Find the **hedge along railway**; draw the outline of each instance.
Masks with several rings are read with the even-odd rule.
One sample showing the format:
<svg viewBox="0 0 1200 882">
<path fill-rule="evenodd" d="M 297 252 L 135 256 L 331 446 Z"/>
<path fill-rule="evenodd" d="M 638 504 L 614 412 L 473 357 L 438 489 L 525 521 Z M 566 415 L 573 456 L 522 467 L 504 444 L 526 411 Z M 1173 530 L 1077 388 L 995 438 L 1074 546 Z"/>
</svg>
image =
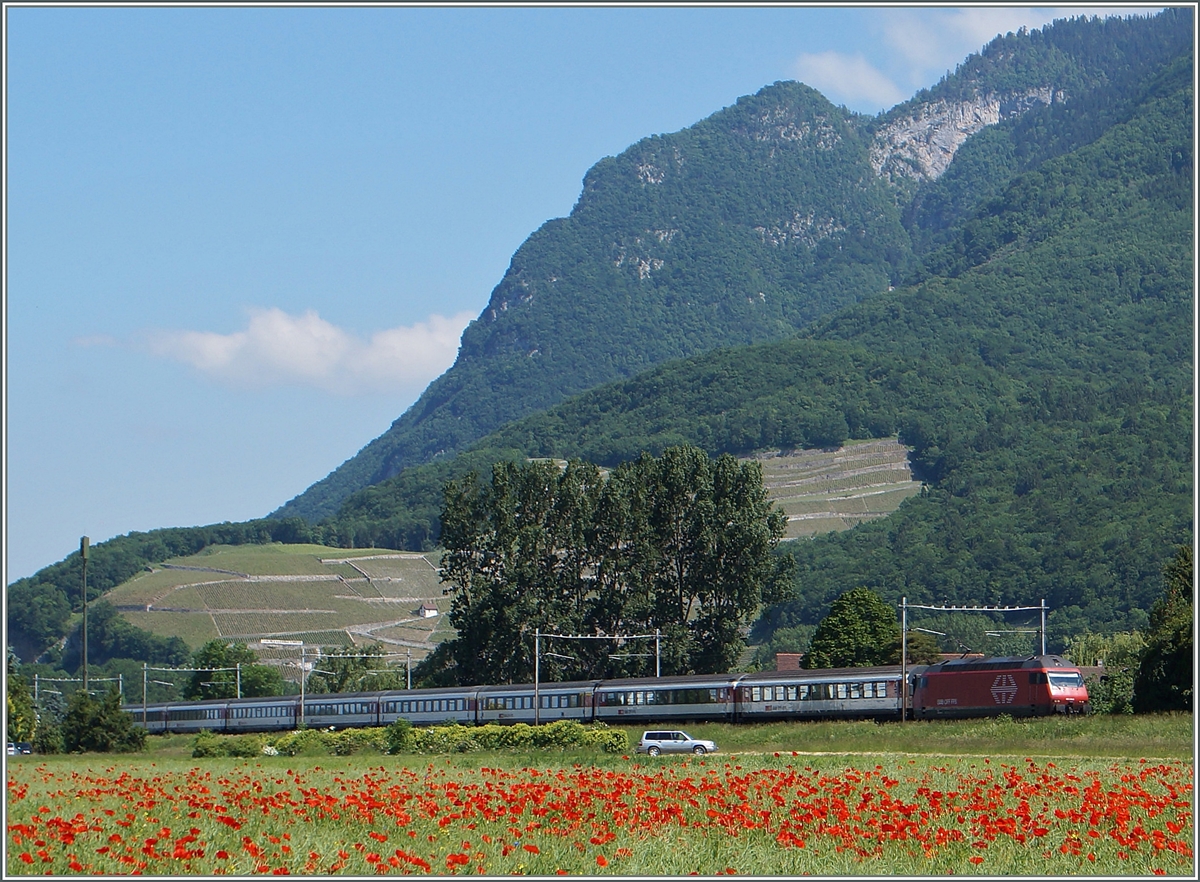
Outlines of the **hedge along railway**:
<svg viewBox="0 0 1200 882">
<path fill-rule="evenodd" d="M 112 590 L 106 597 L 130 623 L 158 634 L 180 636 L 194 649 L 215 638 L 250 643 L 266 662 L 286 663 L 288 656 L 256 642 L 262 639 L 301 639 L 310 644 L 352 646 L 379 641 L 391 650 L 410 650 L 416 663 L 452 632 L 444 616 L 450 606 L 438 576 L 439 554 L 370 549 L 339 549 L 313 545 L 213 547 L 195 556 L 170 560 Z M 780 451 L 755 457 L 762 464 L 767 493 L 789 517 L 786 538 L 792 539 L 842 529 L 891 513 L 904 499 L 921 491 L 907 463 L 908 450 L 895 439 L 849 443 L 835 450 Z M 426 605 L 437 608 L 438 615 L 425 617 L 419 610 Z"/>
</svg>

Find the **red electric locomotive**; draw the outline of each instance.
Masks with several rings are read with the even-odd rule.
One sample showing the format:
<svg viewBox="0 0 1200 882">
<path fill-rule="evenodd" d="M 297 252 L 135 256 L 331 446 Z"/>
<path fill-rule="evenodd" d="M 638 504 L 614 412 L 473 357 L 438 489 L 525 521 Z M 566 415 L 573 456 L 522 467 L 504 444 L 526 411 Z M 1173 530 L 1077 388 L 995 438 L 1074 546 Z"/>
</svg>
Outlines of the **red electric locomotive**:
<svg viewBox="0 0 1200 882">
<path fill-rule="evenodd" d="M 917 719 L 1009 715 L 1014 716 L 1042 716 L 1057 713 L 1087 713 L 1091 706 L 1081 670 L 1059 656 L 1044 656 L 970 659 L 957 659 L 930 666 L 913 677 L 912 714 Z"/>
</svg>

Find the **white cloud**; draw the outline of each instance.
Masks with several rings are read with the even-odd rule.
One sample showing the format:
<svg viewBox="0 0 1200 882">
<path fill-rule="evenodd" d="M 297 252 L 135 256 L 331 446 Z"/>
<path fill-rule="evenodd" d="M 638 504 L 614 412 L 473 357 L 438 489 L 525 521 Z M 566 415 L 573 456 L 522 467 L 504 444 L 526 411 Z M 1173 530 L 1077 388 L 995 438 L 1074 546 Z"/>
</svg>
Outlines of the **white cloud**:
<svg viewBox="0 0 1200 882">
<path fill-rule="evenodd" d="M 892 106 L 907 97 L 890 79 L 860 55 L 851 56 L 833 51 L 820 53 L 803 54 L 793 63 L 796 78 L 816 89 L 834 102 L 846 104 L 868 103 L 881 108 Z"/>
<path fill-rule="evenodd" d="M 251 310 L 247 329 L 228 334 L 199 331 L 152 331 L 145 334 L 141 345 L 154 355 L 181 362 L 220 382 L 241 386 L 304 385 L 343 395 L 419 390 L 454 362 L 461 333 L 474 316 L 466 311 L 449 318 L 433 314 L 427 321 L 376 332 L 366 339 L 337 327 L 310 310 L 297 317 L 277 308 Z"/>
<path fill-rule="evenodd" d="M 881 9 L 878 20 L 884 42 L 897 60 L 902 59 L 909 65 L 905 76 L 911 91 L 930 85 L 944 72 L 952 70 L 970 54 L 978 52 L 995 37 L 1021 28 L 1038 29 L 1056 20 L 1074 17 L 1148 15 L 1155 15 L 1164 7 L 1129 6 L 1123 7 L 1073 6 L 1018 7 L 968 6 L 916 9 Z"/>
</svg>

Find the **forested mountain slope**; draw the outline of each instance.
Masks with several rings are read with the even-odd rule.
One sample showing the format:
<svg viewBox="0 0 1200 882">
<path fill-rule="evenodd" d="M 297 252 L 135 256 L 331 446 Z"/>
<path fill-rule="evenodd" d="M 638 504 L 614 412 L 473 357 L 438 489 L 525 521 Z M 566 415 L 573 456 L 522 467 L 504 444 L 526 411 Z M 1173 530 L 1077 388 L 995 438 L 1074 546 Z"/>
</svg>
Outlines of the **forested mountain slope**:
<svg viewBox="0 0 1200 882">
<path fill-rule="evenodd" d="M 332 514 L 349 493 L 388 478 L 406 467 L 454 453 L 510 420 L 544 409 L 576 393 L 668 360 L 716 349 L 789 336 L 812 320 L 886 289 L 914 269 L 914 253 L 944 240 L 951 228 L 1013 175 L 1095 137 L 1124 112 L 1144 75 L 1190 44 L 1190 11 L 1173 9 L 1152 20 L 1062 21 L 1044 29 L 999 37 L 935 87 L 877 118 L 851 114 L 800 83 L 776 83 L 684 131 L 645 139 L 591 168 L 571 216 L 549 221 L 520 247 L 481 316 L 464 331 L 458 359 L 384 435 L 271 516 L 319 520 Z M 1060 112 L 1053 139 L 1019 128 L 1051 125 L 1045 108 Z"/>
<path fill-rule="evenodd" d="M 608 385 L 500 429 L 458 460 L 417 468 L 352 496 L 326 528 L 351 544 L 411 542 L 418 524 L 432 533 L 443 478 L 512 455 L 577 457 L 607 464 L 686 441 L 715 453 L 835 443 L 846 438 L 896 434 L 915 448 L 914 466 L 931 489 L 882 521 L 792 546 L 800 564 L 797 600 L 769 612 L 769 625 L 814 622 L 837 594 L 861 584 L 891 599 L 1030 604 L 1044 598 L 1056 611 L 1055 630 L 1138 626 L 1160 586 L 1160 568 L 1192 531 L 1193 79 L 1190 53 L 1145 79 L 1122 119 L 1093 141 L 1020 174 L 958 226 L 957 233 L 927 257 L 916 283 L 870 297 L 819 321 L 792 340 L 712 353 L 656 368 L 628 381 Z M 1041 131 L 1054 140 L 1076 122 L 1047 108 Z"/>
</svg>

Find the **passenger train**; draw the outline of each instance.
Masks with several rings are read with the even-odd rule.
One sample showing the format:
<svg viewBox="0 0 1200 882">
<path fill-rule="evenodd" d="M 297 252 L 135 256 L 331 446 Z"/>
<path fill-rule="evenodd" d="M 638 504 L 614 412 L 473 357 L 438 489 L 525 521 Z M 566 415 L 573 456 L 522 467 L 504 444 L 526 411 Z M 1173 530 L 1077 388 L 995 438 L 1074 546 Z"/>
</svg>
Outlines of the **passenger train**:
<svg viewBox="0 0 1200 882">
<path fill-rule="evenodd" d="M 124 707 L 149 733 L 256 732 L 298 728 L 347 728 L 385 726 L 402 717 L 415 725 L 545 723 L 563 719 L 589 723 L 673 725 L 684 721 L 749 722 L 816 719 L 900 719 L 902 675 L 900 666 L 886 666 L 603 680 L 382 691 L 271 697 L 129 704 Z M 1088 712 L 1091 706 L 1081 670 L 1057 655 L 1023 657 L 957 659 L 934 665 L 909 666 L 905 719 L 1010 715 L 1015 717 Z"/>
</svg>

